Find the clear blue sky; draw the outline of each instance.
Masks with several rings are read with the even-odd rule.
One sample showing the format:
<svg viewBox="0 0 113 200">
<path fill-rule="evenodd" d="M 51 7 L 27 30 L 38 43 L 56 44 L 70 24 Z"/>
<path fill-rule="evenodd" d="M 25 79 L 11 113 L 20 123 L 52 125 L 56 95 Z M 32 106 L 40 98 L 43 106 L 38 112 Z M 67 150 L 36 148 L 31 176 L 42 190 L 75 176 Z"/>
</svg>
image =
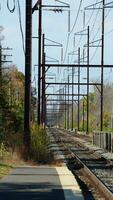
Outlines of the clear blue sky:
<svg viewBox="0 0 113 200">
<path fill-rule="evenodd" d="M 13 14 L 10 13 L 7 8 L 7 0 L 0 0 L 1 9 L 0 12 L 0 25 L 4 26 L 4 30 L 1 34 L 5 36 L 5 40 L 2 42 L 3 46 L 13 47 L 13 63 L 17 65 L 19 69 L 24 72 L 24 56 L 22 48 L 22 43 L 20 30 L 19 25 L 18 14 L 17 7 Z M 43 31 L 46 37 L 61 43 L 64 45 L 64 53 L 66 46 L 68 31 L 67 24 L 68 21 L 67 12 L 59 13 L 44 11 L 43 14 Z M 106 14 L 107 16 L 105 20 L 105 64 L 113 64 L 113 30 L 110 34 L 109 32 L 113 27 L 113 14 L 112 10 L 106 9 Z M 94 40 L 94 36 L 96 35 L 95 39 L 99 39 L 101 36 L 101 11 L 95 11 L 92 13 L 92 11 L 86 11 L 86 25 L 90 18 L 89 24 L 91 33 L 90 34 L 90 41 Z M 74 33 L 78 31 L 83 29 L 83 13 L 84 7 L 96 2 L 96 0 L 83 0 L 81 10 L 75 27 L 70 37 L 68 49 L 68 52 L 75 50 L 73 46 L 73 37 Z M 65 2 L 69 3 L 71 7 L 71 29 L 73 26 L 77 13 L 80 0 L 65 0 Z M 54 48 L 46 48 L 46 53 L 47 55 L 60 60 L 60 52 L 58 48 Z M 25 33 L 25 0 L 20 0 L 21 9 L 22 17 L 22 22 L 23 30 Z M 38 24 L 38 17 L 36 12 L 33 16 L 33 36 L 37 36 Z M 33 42 L 33 58 L 32 65 L 37 64 L 37 42 L 36 38 Z M 90 63 L 100 63 L 100 50 L 99 49 Z M 98 71 L 93 71 L 89 73 L 91 74 L 91 79 L 94 79 L 95 77 L 99 78 Z M 105 78 L 110 79 L 113 74 L 109 69 L 105 74 Z M 82 47 L 86 43 L 86 39 L 83 35 L 80 45 L 75 48 Z M 94 47 L 90 52 L 90 59 L 95 51 Z M 55 4 L 55 0 L 49 0 L 49 3 Z M 76 36 L 76 45 L 80 38 Z M 10 0 L 10 5 L 13 6 L 13 0 Z M 76 60 L 76 58 L 71 57 L 72 61 Z M 47 4 L 48 1 L 44 0 L 44 4 Z M 36 0 L 33 0 L 33 5 L 35 4 Z M 83 77 L 85 73 L 83 69 Z M 105 1 L 110 3 L 110 0 Z M 35 68 L 35 73 L 37 73 L 36 70 Z M 61 79 L 63 76 L 61 74 Z M 93 25 L 95 21 L 95 25 Z M 34 71 L 34 66 L 33 69 Z M 50 71 L 53 72 L 55 71 Z M 92 18 L 91 15 L 92 14 Z"/>
</svg>

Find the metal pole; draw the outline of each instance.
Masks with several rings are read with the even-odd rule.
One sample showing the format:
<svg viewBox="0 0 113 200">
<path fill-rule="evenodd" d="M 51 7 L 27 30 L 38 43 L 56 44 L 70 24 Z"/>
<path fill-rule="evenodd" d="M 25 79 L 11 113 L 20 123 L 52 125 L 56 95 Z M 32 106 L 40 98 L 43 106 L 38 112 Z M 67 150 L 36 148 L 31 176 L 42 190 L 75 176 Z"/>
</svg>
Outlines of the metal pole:
<svg viewBox="0 0 113 200">
<path fill-rule="evenodd" d="M 85 112 L 84 111 L 85 111 L 84 107 L 85 109 L 84 98 L 83 96 L 83 131 L 85 130 L 84 127 L 84 119 L 85 115 L 84 117 Z"/>
<path fill-rule="evenodd" d="M 87 38 L 87 133 L 89 133 L 89 25 L 87 31 L 88 31 Z"/>
<path fill-rule="evenodd" d="M 43 33 L 42 49 L 42 65 L 43 63 L 42 68 L 42 114 L 41 119 L 43 127 L 45 127 L 45 121 L 44 119 L 45 117 L 44 118 L 45 112 L 44 113 L 45 108 L 44 110 L 45 104 L 44 106 L 45 102 L 45 58 L 44 47 L 44 43 L 45 37 Z"/>
<path fill-rule="evenodd" d="M 71 130 L 73 130 L 73 113 L 74 115 L 73 111 L 73 107 L 74 95 L 74 83 L 73 85 L 74 81 L 74 68 L 72 66 L 72 117 L 71 122 L 72 122 L 71 126 Z"/>
<path fill-rule="evenodd" d="M 47 124 L 47 99 L 45 94 L 45 98 L 44 101 L 45 99 L 44 108 L 44 115 L 45 127 Z M 45 55 L 45 57 L 46 57 L 46 56 Z"/>
<path fill-rule="evenodd" d="M 2 82 L 2 46 L 0 44 L 0 86 Z"/>
<path fill-rule="evenodd" d="M 66 99 L 66 84 L 65 86 L 65 130 L 67 128 L 66 123 L 66 108 L 67 110 L 66 106 L 67 108 Z"/>
<path fill-rule="evenodd" d="M 69 129 L 69 74 L 68 76 L 68 103 L 67 116 L 67 129 Z"/>
<path fill-rule="evenodd" d="M 64 119 L 64 130 L 65 128 L 65 105 L 63 105 L 63 109 Z M 65 103 L 65 86 L 63 89 L 63 100 Z"/>
<path fill-rule="evenodd" d="M 38 117 L 37 122 L 38 120 L 38 125 L 40 125 L 40 120 L 41 122 L 40 115 L 40 99 L 41 85 L 41 80 L 40 82 L 41 74 L 41 45 L 42 41 L 41 43 L 42 29 L 42 0 L 39 0 L 39 23 L 38 38 L 38 114 L 37 119 Z"/>
<path fill-rule="evenodd" d="M 100 130 L 103 131 L 103 79 L 104 67 L 103 69 L 104 61 L 104 36 L 105 22 L 104 23 L 105 17 L 105 0 L 103 0 L 102 5 L 103 5 L 102 12 L 102 45 L 101 60 L 101 66 L 102 64 L 101 69 L 101 117 Z"/>
<path fill-rule="evenodd" d="M 31 141 L 30 134 L 30 127 L 31 103 L 31 79 L 32 57 L 32 0 L 26 0 L 26 32 L 25 51 L 25 91 L 24 108 L 24 139 L 25 155 L 25 159 L 27 159 L 30 151 L 30 145 Z"/>
<path fill-rule="evenodd" d="M 43 113 L 43 119 L 44 129 L 46 125 L 46 97 L 45 93 L 46 89 L 45 84 L 45 66 L 46 54 L 44 52 L 44 68 L 43 66 L 44 70 L 43 68 L 44 72 L 43 71 L 44 75 L 44 81 L 43 85 L 44 89 L 44 103 L 43 110 L 44 108 Z"/>
<path fill-rule="evenodd" d="M 78 132 L 80 129 L 80 94 L 79 96 L 80 92 L 80 66 L 78 68 Z M 78 48 L 78 65 L 80 65 L 80 52 L 80 48 Z"/>
</svg>

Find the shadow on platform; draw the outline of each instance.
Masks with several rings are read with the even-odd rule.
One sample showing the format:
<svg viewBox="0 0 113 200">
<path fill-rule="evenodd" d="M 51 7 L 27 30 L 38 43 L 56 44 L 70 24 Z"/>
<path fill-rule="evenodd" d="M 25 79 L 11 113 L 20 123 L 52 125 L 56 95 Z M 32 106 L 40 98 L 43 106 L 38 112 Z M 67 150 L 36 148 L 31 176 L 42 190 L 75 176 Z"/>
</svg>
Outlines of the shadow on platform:
<svg viewBox="0 0 113 200">
<path fill-rule="evenodd" d="M 10 175 L 1 180 L 0 181 L 0 200 L 64 200 L 65 198 L 64 196 L 66 195 L 72 199 L 76 199 L 75 198 L 73 191 L 70 189 L 64 189 L 63 191 L 62 186 L 59 177 L 59 176 L 55 168 L 36 168 L 30 167 L 32 168 L 20 168 L 14 169 Z M 81 195 L 78 193 L 76 196 L 77 200 L 81 199 Z"/>
</svg>

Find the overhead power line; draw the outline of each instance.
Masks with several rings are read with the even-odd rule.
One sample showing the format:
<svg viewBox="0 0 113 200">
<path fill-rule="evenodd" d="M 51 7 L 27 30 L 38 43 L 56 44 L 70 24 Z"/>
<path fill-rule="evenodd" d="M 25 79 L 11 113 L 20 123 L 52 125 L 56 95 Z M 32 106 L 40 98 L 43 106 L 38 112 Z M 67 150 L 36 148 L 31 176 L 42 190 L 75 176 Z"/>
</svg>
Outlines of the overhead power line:
<svg viewBox="0 0 113 200">
<path fill-rule="evenodd" d="M 110 30 L 110 31 L 105 34 L 107 35 L 113 32 L 113 29 Z"/>
<path fill-rule="evenodd" d="M 101 10 L 97 10 L 96 16 L 94 20 L 94 24 L 93 22 L 92 27 L 90 31 L 90 38 L 93 32 L 94 28 L 94 27 L 96 23 L 97 18 L 100 11 Z M 101 28 L 102 25 L 101 22 L 97 30 L 97 31 L 92 40 L 94 40 L 99 32 Z M 92 61 L 96 54 L 98 49 L 98 47 L 95 49 L 94 55 L 91 57 L 90 61 Z M 105 21 L 108 16 L 111 10 L 111 7 L 106 14 L 105 17 Z M 82 38 L 82 36 L 80 36 L 80 39 L 77 45 L 76 44 L 76 48 L 75 46 L 73 50 L 77 48 L 77 47 L 80 43 Z M 109 33 L 108 31 L 108 34 L 112 32 L 112 29 Z M 73 56 L 72 54 L 72 58 L 71 61 L 72 63 Z M 101 8 L 101 5 L 98 7 Z M 100 44 L 99 42 L 98 46 L 99 44 Z M 91 14 L 91 16 L 92 16 L 92 15 Z"/>
<path fill-rule="evenodd" d="M 102 24 L 100 23 L 98 27 L 97 31 L 93 38 L 93 41 L 95 39 L 99 32 L 101 28 Z M 111 10 L 111 7 L 106 14 L 105 17 L 105 21 L 108 16 Z M 90 37 L 92 32 L 93 32 L 93 28 L 90 32 Z"/>
<path fill-rule="evenodd" d="M 91 14 L 86 24 L 86 21 L 84 25 L 86 27 L 87 27 L 93 16 L 94 12 L 94 10 L 92 10 Z M 96 4 L 98 1 L 99 0 L 96 0 Z M 85 13 L 85 10 L 84 11 Z M 84 15 L 84 17 L 85 17 L 85 16 Z"/>
<path fill-rule="evenodd" d="M 79 15 L 82 4 L 82 1 L 84 0 L 81 0 L 79 6 L 78 11 L 76 16 L 75 21 L 70 32 L 70 35 L 72 33 L 76 25 Z"/>
<path fill-rule="evenodd" d="M 21 1 L 17 0 L 18 10 L 19 24 L 21 33 L 22 41 L 22 46 L 24 54 L 25 54 L 24 40 L 24 35 L 22 25 L 22 20 L 21 13 L 20 2 Z"/>
<path fill-rule="evenodd" d="M 15 0 L 13 0 L 13 8 L 10 7 L 10 3 L 8 3 L 12 1 L 7 0 L 7 6 L 8 10 L 12 13 L 14 13 L 16 6 Z"/>
<path fill-rule="evenodd" d="M 92 61 L 96 54 L 98 49 L 98 47 L 96 47 L 95 51 L 90 60 L 90 63 Z M 96 33 L 93 39 L 93 41 L 96 37 L 98 33 L 101 28 L 101 24 L 100 24 Z M 110 9 L 105 16 L 105 21 L 108 16 L 110 12 L 111 8 Z M 101 41 L 98 43 L 99 46 Z M 112 32 L 113 30 L 109 31 Z"/>
<path fill-rule="evenodd" d="M 72 33 L 76 25 L 79 15 L 82 4 L 82 1 L 84 0 L 80 0 L 80 2 L 77 14 L 73 25 L 71 30 L 68 34 L 66 48 L 64 57 L 64 61 L 62 62 L 66 62 L 65 61 L 67 54 L 69 43 L 70 36 Z"/>
<path fill-rule="evenodd" d="M 24 35 L 22 25 L 22 21 L 21 12 L 20 1 L 18 0 L 17 1 L 18 15 L 19 20 L 19 24 L 21 33 L 22 41 L 22 46 L 24 54 L 25 54 L 24 40 Z M 7 1 L 7 7 L 8 9 L 11 13 L 15 13 L 14 12 L 16 8 L 16 1 L 15 0 L 11 0 L 13 1 L 13 8 L 11 8 L 10 3 L 12 1 L 8 0 Z"/>
</svg>

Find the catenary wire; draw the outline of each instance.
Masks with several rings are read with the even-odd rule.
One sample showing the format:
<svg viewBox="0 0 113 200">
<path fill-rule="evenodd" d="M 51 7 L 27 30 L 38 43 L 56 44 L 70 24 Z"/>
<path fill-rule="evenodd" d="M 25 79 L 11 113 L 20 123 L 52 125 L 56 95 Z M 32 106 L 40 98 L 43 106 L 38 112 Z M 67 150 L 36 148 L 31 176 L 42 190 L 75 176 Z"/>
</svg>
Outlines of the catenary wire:
<svg viewBox="0 0 113 200">
<path fill-rule="evenodd" d="M 18 10 L 19 24 L 21 33 L 22 41 L 22 46 L 24 54 L 25 54 L 24 40 L 24 35 L 22 25 L 21 13 L 20 2 L 21 1 L 17 0 Z"/>
<path fill-rule="evenodd" d="M 12 13 L 14 13 L 16 7 L 15 2 L 15 0 L 13 0 L 13 4 L 14 4 L 12 9 L 11 9 L 9 4 L 9 0 L 7 0 L 7 6 L 8 10 Z"/>
<path fill-rule="evenodd" d="M 94 22 L 92 26 L 92 28 L 90 34 L 91 37 L 91 33 L 92 32 L 96 22 L 99 12 L 99 11 L 98 9 L 96 16 L 94 20 Z M 81 35 L 79 40 L 77 44 L 74 48 L 73 50 L 73 52 L 75 48 L 76 49 L 81 42 L 82 38 L 82 35 Z M 72 55 L 71 62 L 72 64 L 73 56 L 75 55 Z M 93 14 L 93 12 L 90 17 L 91 20 Z M 89 21 L 90 21 L 90 20 L 89 19 Z M 87 24 L 88 26 L 88 23 Z M 86 25 L 85 26 L 86 28 Z"/>
<path fill-rule="evenodd" d="M 71 30 L 68 34 L 67 38 L 66 49 L 65 51 L 63 63 L 65 62 L 66 57 L 68 49 L 70 36 L 74 29 L 76 25 L 79 15 L 82 4 L 82 1 L 84 0 L 80 0 L 80 2 L 77 14 L 73 25 Z"/>
</svg>

